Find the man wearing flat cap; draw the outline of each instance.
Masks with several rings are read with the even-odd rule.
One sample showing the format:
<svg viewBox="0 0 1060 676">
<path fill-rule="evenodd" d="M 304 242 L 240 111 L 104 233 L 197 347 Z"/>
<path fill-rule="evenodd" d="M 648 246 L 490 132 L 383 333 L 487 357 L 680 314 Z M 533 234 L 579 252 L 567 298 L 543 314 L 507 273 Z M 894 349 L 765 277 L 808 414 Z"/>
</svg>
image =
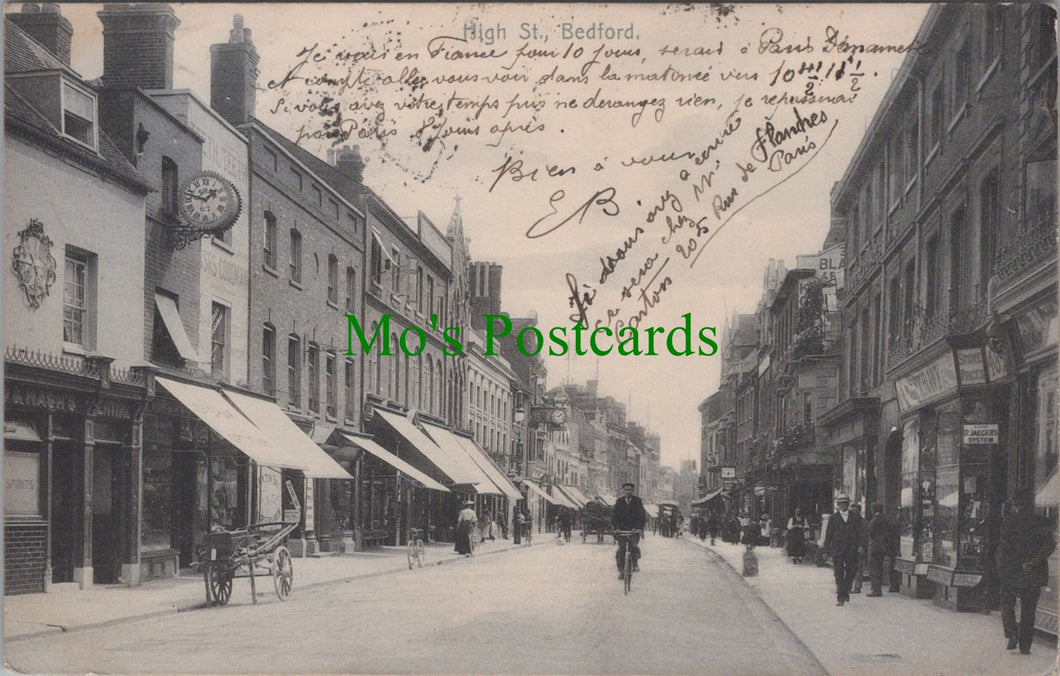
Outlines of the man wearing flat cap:
<svg viewBox="0 0 1060 676">
<path fill-rule="evenodd" d="M 1033 639 L 1036 609 L 1042 586 L 1048 583 L 1048 558 L 1057 546 L 1048 523 L 1034 513 L 1034 493 L 1029 489 L 1023 489 L 1016 492 L 1011 501 L 1013 512 L 1002 521 L 996 558 L 998 576 L 1001 583 L 1000 599 L 1002 620 L 1008 651 L 1018 648 L 1021 654 L 1029 654 Z M 1021 609 L 1019 624 L 1016 620 L 1015 605 L 1019 596 Z"/>
<path fill-rule="evenodd" d="M 841 494 L 836 497 L 837 510 L 828 520 L 824 543 L 824 551 L 832 557 L 833 572 L 836 584 L 837 606 L 842 606 L 850 600 L 850 592 L 858 567 L 859 556 L 864 554 L 863 540 L 864 524 L 861 516 L 850 509 L 851 501 L 849 495 Z"/>
<path fill-rule="evenodd" d="M 635 486 L 631 481 L 623 484 L 623 495 L 616 500 L 611 519 L 613 529 L 630 531 L 634 530 L 643 531 L 647 518 L 642 500 L 633 494 Z M 638 563 L 640 556 L 640 549 L 635 540 L 631 546 L 635 571 L 639 568 Z M 620 576 L 623 568 L 624 556 L 621 546 L 616 552 L 616 561 Z"/>
</svg>

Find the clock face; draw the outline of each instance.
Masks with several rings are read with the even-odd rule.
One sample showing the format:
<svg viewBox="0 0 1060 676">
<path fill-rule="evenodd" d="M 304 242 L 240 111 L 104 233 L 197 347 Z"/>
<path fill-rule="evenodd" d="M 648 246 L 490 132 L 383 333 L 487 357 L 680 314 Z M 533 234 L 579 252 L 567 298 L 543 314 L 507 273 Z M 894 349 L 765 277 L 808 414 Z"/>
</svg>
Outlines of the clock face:
<svg viewBox="0 0 1060 676">
<path fill-rule="evenodd" d="M 563 425 L 566 421 L 566 412 L 562 409 L 553 409 L 550 416 L 551 422 L 556 425 Z"/>
<path fill-rule="evenodd" d="M 232 185 L 224 178 L 211 172 L 205 172 L 187 181 L 180 193 L 180 212 L 187 224 L 198 229 L 213 229 L 227 226 L 234 222 L 239 213 L 241 207 L 238 194 Z"/>
</svg>

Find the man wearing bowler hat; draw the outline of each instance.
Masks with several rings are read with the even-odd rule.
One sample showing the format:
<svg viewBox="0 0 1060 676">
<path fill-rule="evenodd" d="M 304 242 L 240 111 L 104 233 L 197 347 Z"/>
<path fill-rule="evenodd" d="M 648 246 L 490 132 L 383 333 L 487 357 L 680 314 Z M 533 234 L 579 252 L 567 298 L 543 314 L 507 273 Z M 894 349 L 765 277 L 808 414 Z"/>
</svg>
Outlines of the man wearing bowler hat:
<svg viewBox="0 0 1060 676">
<path fill-rule="evenodd" d="M 840 494 L 836 499 L 837 510 L 828 521 L 823 550 L 832 557 L 833 570 L 836 584 L 837 606 L 842 606 L 850 600 L 850 590 L 858 569 L 859 556 L 865 554 L 862 544 L 864 528 L 862 516 L 850 510 L 851 499 L 847 494 Z"/>
<path fill-rule="evenodd" d="M 615 530 L 636 531 L 643 531 L 646 521 L 646 513 L 641 499 L 633 494 L 635 486 L 631 481 L 623 484 L 623 496 L 618 498 L 613 509 L 611 521 Z M 631 546 L 635 570 L 639 569 L 638 563 L 640 556 L 640 549 L 635 539 Z M 623 571 L 624 555 L 620 546 L 616 552 L 616 560 L 620 577 Z"/>
</svg>

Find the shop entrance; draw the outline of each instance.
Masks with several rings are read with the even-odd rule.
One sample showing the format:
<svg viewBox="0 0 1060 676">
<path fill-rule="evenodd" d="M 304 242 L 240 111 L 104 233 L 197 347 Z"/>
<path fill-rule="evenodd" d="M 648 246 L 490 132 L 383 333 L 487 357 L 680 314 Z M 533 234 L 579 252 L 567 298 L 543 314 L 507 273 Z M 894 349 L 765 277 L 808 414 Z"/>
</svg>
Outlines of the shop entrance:
<svg viewBox="0 0 1060 676">
<path fill-rule="evenodd" d="M 83 460 L 83 446 L 70 442 L 57 442 L 53 444 L 52 461 L 52 483 L 50 512 L 51 516 L 50 541 L 51 549 L 52 583 L 74 582 L 74 568 L 82 565 L 84 483 Z"/>
<path fill-rule="evenodd" d="M 92 560 L 94 583 L 111 584 L 119 582 L 124 539 L 125 523 L 128 513 L 125 502 L 126 486 L 123 448 L 118 445 L 96 443 L 93 453 L 92 492 Z"/>
</svg>

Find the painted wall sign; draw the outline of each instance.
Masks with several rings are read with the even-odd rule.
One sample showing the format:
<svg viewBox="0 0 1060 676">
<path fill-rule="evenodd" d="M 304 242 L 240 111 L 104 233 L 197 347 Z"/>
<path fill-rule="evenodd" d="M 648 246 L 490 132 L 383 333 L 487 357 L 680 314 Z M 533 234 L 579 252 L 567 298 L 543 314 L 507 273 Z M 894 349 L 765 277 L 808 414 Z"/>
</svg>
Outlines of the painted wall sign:
<svg viewBox="0 0 1060 676">
<path fill-rule="evenodd" d="M 909 410 L 935 399 L 957 387 L 957 376 L 952 353 L 947 352 L 933 362 L 903 378 L 899 378 L 896 382 L 896 390 L 901 410 Z"/>
<path fill-rule="evenodd" d="M 961 386 L 967 385 L 986 384 L 986 372 L 981 348 L 958 349 L 956 355 Z"/>
<path fill-rule="evenodd" d="M 4 452 L 3 470 L 4 516 L 40 516 L 40 492 L 39 455 L 35 453 Z"/>
</svg>

